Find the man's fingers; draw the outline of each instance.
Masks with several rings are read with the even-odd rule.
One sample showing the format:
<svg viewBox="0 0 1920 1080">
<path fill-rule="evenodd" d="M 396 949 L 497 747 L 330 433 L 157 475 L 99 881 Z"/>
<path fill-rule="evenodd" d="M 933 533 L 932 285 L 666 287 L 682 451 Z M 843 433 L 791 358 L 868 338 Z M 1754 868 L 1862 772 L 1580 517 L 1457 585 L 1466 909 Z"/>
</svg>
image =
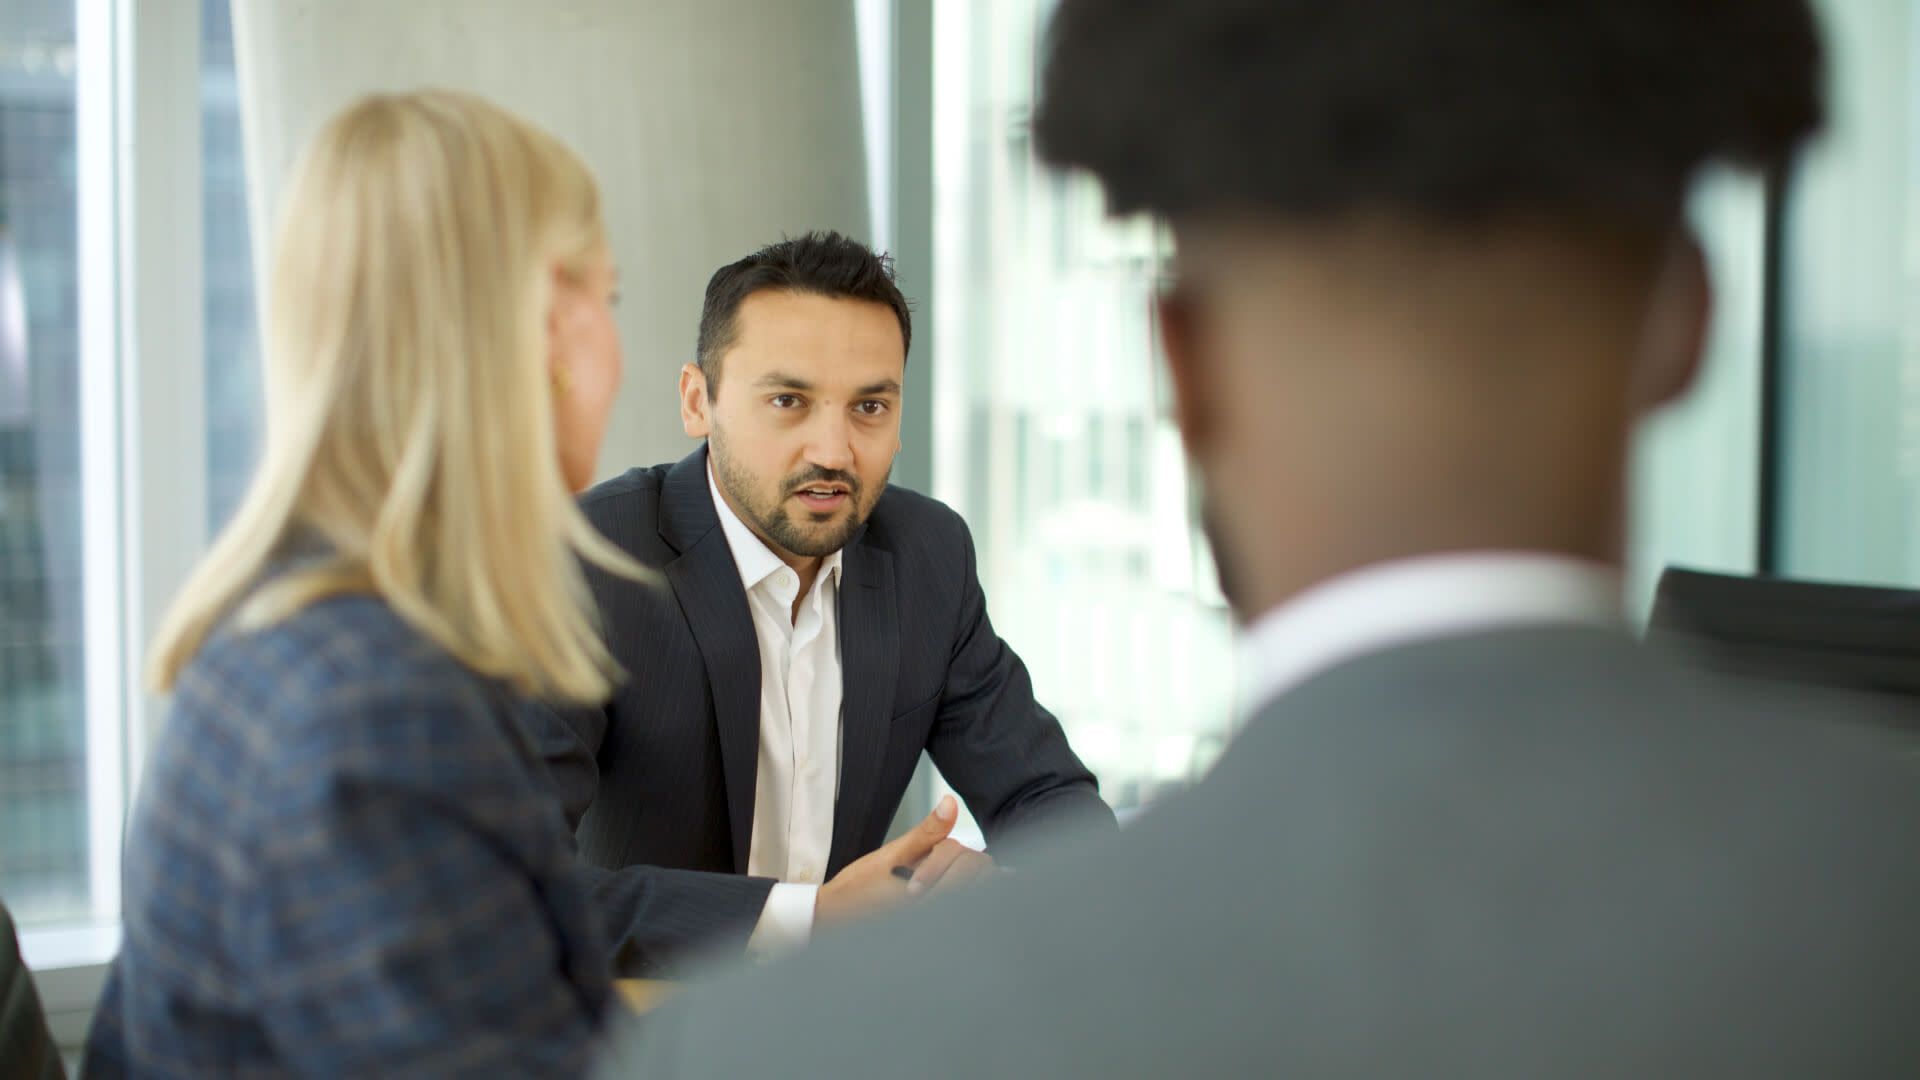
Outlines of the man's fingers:
<svg viewBox="0 0 1920 1080">
<path fill-rule="evenodd" d="M 894 865 L 916 863 L 948 836 L 957 818 L 957 803 L 952 795 L 945 795 L 926 818 L 890 845 L 890 860 Z"/>
<path fill-rule="evenodd" d="M 943 879 L 945 884 L 951 886 L 983 877 L 995 869 L 995 864 L 991 856 L 986 853 L 965 848 L 966 854 L 949 868 Z"/>
<path fill-rule="evenodd" d="M 941 881 L 947 874 L 950 867 L 970 849 L 949 838 L 938 843 L 916 868 L 908 885 L 908 892 L 916 894 L 923 893 Z"/>
<path fill-rule="evenodd" d="M 937 886 L 944 890 L 964 885 L 968 882 L 984 877 L 996 868 L 991 855 L 965 846 L 956 841 L 948 840 L 947 844 L 953 845 L 955 855 L 940 872 L 937 881 L 929 880 L 924 889 L 910 888 L 911 893 L 918 893 Z M 934 854 L 939 855 L 939 848 Z"/>
</svg>

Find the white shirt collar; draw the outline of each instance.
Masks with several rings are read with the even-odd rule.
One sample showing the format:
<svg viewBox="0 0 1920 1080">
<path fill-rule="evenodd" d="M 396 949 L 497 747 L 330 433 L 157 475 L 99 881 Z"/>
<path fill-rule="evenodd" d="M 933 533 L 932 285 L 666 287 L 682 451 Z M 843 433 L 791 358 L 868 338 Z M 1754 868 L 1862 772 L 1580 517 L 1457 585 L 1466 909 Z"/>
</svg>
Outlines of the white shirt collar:
<svg viewBox="0 0 1920 1080">
<path fill-rule="evenodd" d="M 719 490 L 709 455 L 707 472 L 711 497 L 745 588 L 751 590 L 787 565 L 744 523 L 734 511 Z M 837 581 L 842 561 L 842 551 L 837 550 L 823 559 L 816 583 L 821 580 Z"/>
<path fill-rule="evenodd" d="M 1246 628 L 1237 647 L 1240 699 L 1247 714 L 1316 674 L 1363 655 L 1420 640 L 1529 624 L 1571 624 L 1613 627 L 1622 623 L 1622 579 L 1617 569 L 1564 556 L 1531 552 L 1475 552 L 1418 557 L 1363 568 L 1320 583 L 1259 617 Z"/>
</svg>

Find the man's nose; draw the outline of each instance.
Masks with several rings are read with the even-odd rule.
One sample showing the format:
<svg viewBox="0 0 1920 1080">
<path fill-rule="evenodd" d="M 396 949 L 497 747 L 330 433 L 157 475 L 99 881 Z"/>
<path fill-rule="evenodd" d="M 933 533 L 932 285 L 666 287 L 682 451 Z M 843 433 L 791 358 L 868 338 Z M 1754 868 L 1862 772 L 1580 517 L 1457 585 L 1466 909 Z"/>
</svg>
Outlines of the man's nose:
<svg viewBox="0 0 1920 1080">
<path fill-rule="evenodd" d="M 850 471 L 854 458 L 851 442 L 851 427 L 844 414 L 835 410 L 820 418 L 812 426 L 806 449 L 806 456 L 810 464 L 829 470 Z"/>
</svg>

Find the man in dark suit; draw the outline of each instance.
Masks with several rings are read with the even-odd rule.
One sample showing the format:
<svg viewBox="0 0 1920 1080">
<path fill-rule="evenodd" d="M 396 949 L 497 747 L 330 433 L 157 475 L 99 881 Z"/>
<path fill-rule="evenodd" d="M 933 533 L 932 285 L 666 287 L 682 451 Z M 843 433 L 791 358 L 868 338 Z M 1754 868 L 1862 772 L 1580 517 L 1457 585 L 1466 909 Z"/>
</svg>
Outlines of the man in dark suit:
<svg viewBox="0 0 1920 1080">
<path fill-rule="evenodd" d="M 732 1077 L 775 1063 L 783 1076 L 1883 1076 L 1920 1074 L 1919 772 L 1891 739 L 1797 699 L 1721 681 L 1636 644 L 1619 623 L 1625 475 L 1633 421 L 1690 382 L 1706 324 L 1706 269 L 1684 213 L 1690 180 L 1716 159 L 1779 167 L 1819 120 L 1820 49 L 1805 0 L 1061 0 L 1034 131 L 1051 160 L 1092 169 L 1118 212 L 1154 211 L 1174 226 L 1181 271 L 1160 312 L 1184 442 L 1206 481 L 1207 519 L 1238 616 L 1255 712 L 1210 777 L 1115 835 L 1034 856 L 1019 874 L 815 946 L 784 964 L 683 996 L 638 1024 L 609 1075 Z"/>
<path fill-rule="evenodd" d="M 993 860 L 946 837 L 957 808 L 946 799 L 923 824 L 884 849 L 880 848 L 923 749 L 970 806 L 990 843 L 1044 821 L 1114 820 L 1053 716 L 1036 702 L 1026 668 L 990 627 L 966 524 L 940 502 L 888 484 L 912 324 L 886 260 L 840 234 L 819 232 L 774 244 L 718 271 L 709 283 L 696 357 L 680 379 L 684 428 L 707 444 L 676 464 L 633 470 L 586 493 L 582 504 L 593 524 L 625 551 L 664 574 L 664 590 L 599 576 L 593 580 L 611 649 L 630 677 L 605 709 L 532 711 L 527 722 L 542 746 L 615 936 L 617 968 L 631 974 L 661 973 L 689 949 L 778 951 L 807 941 L 814 928 L 979 875 Z"/>
</svg>

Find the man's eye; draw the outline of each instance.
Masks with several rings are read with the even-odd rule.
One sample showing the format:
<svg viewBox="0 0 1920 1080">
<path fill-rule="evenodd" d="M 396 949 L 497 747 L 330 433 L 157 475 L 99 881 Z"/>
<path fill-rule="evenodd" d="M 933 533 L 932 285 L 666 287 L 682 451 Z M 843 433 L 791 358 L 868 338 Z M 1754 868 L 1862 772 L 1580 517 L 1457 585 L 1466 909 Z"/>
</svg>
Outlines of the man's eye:
<svg viewBox="0 0 1920 1080">
<path fill-rule="evenodd" d="M 884 414 L 887 410 L 887 405 L 884 401 L 863 401 L 856 407 L 864 414 L 870 416 L 878 416 Z"/>
<path fill-rule="evenodd" d="M 800 399 L 794 394 L 780 394 L 771 398 L 770 403 L 775 407 L 781 409 L 788 409 L 797 407 L 800 403 Z"/>
</svg>

